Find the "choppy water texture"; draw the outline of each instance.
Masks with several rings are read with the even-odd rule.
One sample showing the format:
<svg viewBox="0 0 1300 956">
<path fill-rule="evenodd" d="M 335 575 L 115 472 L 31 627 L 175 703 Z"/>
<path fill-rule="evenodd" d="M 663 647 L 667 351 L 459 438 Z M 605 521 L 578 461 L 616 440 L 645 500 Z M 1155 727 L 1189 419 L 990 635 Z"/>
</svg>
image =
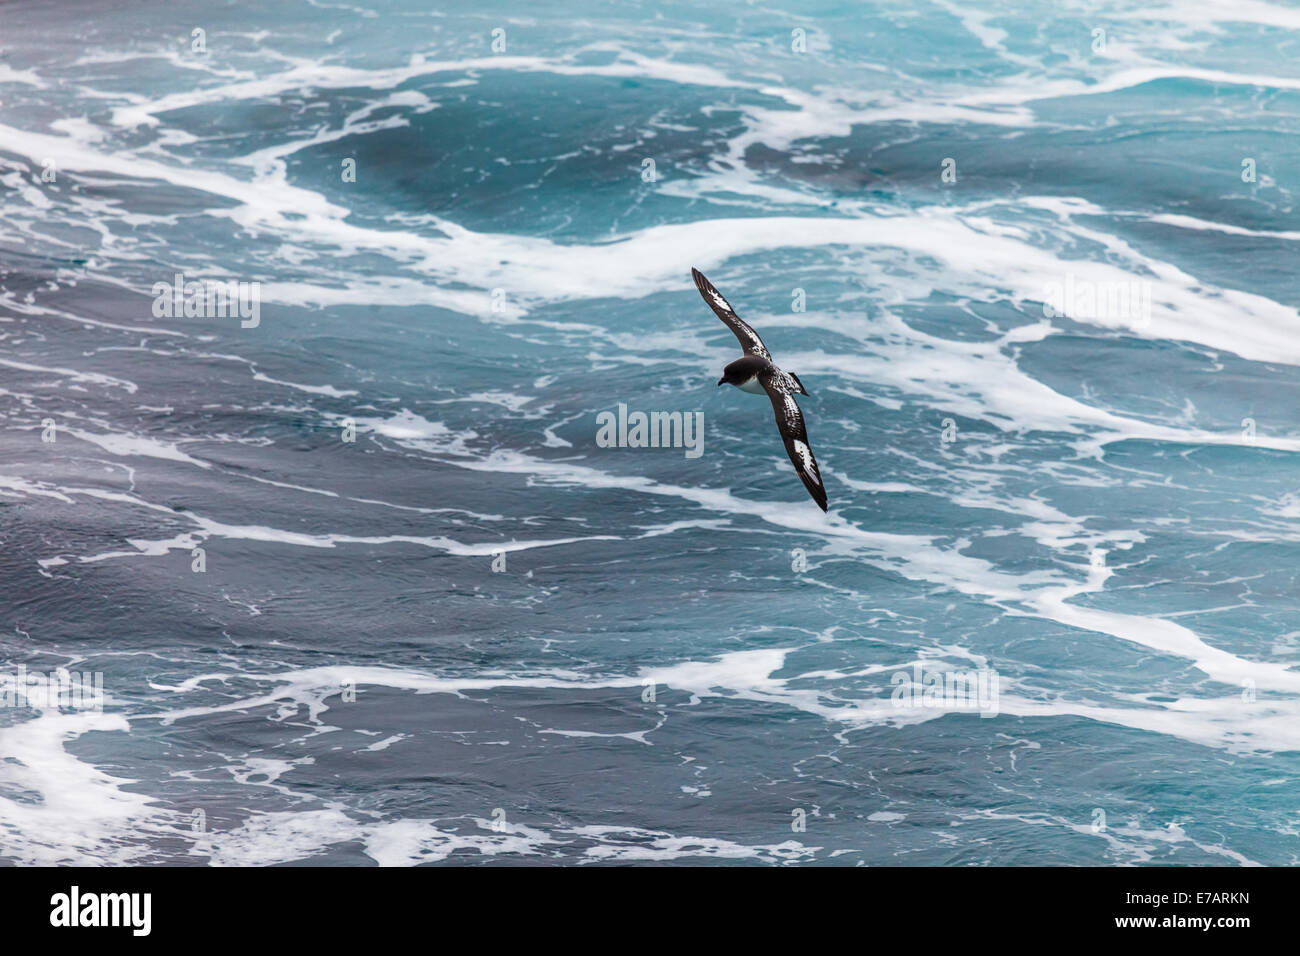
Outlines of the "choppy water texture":
<svg viewBox="0 0 1300 956">
<path fill-rule="evenodd" d="M 1295 270 L 1300 11 L 1268 2 L 1001 5 L 604 3 L 276 4 L 265 10 L 177 0 L 164 3 L 0 4 L 0 650 L 5 671 L 103 673 L 102 712 L 33 701 L 0 710 L 0 858 L 29 863 L 349 864 L 729 861 L 824 864 L 1293 864 L 1299 854 L 1300 610 L 1295 569 L 1300 511 L 1300 323 Z M 739 348 L 692 288 L 689 267 L 702 268 L 813 393 L 802 402 L 832 500 L 823 517 L 785 459 L 766 400 L 714 385 Z M 595 416 L 617 408 L 705 413 L 705 451 L 598 447 Z M 260 283 L 261 320 L 154 317 L 153 288 L 175 276 Z M 895 673 L 994 670 L 998 713 L 894 704 Z M 1149 313 L 1045 315 L 1044 299 L 1064 282 L 1149 284 Z"/>
</svg>

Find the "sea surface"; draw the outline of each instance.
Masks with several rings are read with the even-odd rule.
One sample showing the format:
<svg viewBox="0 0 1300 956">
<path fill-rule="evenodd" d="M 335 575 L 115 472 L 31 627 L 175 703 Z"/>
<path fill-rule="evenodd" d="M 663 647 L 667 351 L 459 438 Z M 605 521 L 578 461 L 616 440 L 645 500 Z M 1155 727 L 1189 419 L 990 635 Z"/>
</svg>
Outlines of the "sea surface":
<svg viewBox="0 0 1300 956">
<path fill-rule="evenodd" d="M 0 862 L 19 864 L 617 864 L 932 865 L 1295 864 L 1300 856 L 1300 289 L 1294 265 L 1300 234 L 1300 8 L 1264 0 L 998 3 L 444 2 L 31 2 L 0 2 Z M 823 516 L 786 459 L 767 400 L 714 384 L 740 346 L 694 290 L 689 269 L 701 268 L 812 394 L 800 399 L 831 503 Z M 596 416 L 632 411 L 703 414 L 702 447 L 605 447 Z M 249 314 L 189 315 L 173 310 L 175 279 L 239 283 Z"/>
</svg>

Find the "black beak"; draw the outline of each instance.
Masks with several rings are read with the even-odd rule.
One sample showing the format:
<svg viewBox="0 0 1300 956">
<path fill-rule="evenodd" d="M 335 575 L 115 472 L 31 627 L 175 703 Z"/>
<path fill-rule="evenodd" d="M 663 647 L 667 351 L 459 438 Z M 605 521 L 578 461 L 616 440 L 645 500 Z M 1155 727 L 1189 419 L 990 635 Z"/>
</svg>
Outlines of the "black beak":
<svg viewBox="0 0 1300 956">
<path fill-rule="evenodd" d="M 726 382 L 726 378 L 720 378 L 717 383 L 718 386 L 720 386 Z"/>
</svg>

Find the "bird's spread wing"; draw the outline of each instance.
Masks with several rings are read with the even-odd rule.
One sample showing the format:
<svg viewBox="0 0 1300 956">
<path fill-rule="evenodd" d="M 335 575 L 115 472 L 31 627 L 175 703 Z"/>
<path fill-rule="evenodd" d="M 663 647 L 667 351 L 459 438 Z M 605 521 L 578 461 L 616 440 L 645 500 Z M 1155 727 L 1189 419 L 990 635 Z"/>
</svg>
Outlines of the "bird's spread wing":
<svg viewBox="0 0 1300 956">
<path fill-rule="evenodd" d="M 791 461 L 809 493 L 823 511 L 827 511 L 827 496 L 813 452 L 809 443 L 802 413 L 779 370 L 770 368 L 759 373 L 759 380 L 768 394 L 774 408 L 776 421 Z"/>
<path fill-rule="evenodd" d="M 696 285 L 705 301 L 717 315 L 735 334 L 745 353 L 758 356 L 770 360 L 770 355 L 756 331 L 739 317 L 718 290 L 701 272 L 693 268 L 692 275 Z"/>
</svg>

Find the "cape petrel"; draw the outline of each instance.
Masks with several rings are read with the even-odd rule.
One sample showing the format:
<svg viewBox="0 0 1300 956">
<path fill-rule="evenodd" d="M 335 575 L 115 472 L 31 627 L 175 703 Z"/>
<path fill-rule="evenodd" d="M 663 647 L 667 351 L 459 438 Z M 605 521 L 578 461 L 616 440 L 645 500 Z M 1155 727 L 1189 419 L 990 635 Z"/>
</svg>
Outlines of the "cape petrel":
<svg viewBox="0 0 1300 956">
<path fill-rule="evenodd" d="M 781 369 L 772 362 L 770 354 L 753 328 L 740 318 L 721 294 L 701 272 L 692 267 L 692 276 L 704 300 L 737 337 L 745 354 L 725 367 L 717 385 L 730 384 L 744 391 L 756 394 L 766 393 L 773 405 L 775 416 L 787 453 L 809 494 L 823 511 L 827 511 L 827 497 L 807 435 L 802 413 L 794 398 L 795 394 L 809 395 L 797 376 Z"/>
</svg>

